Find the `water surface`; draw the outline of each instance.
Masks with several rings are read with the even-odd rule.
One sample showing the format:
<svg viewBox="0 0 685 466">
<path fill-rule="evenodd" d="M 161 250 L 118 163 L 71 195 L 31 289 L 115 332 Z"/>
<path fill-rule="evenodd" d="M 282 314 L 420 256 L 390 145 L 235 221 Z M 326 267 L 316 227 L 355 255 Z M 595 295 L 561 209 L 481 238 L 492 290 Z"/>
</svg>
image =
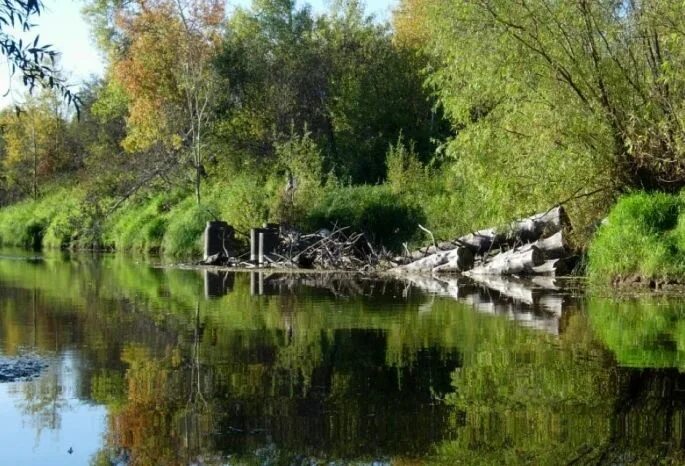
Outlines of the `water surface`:
<svg viewBox="0 0 685 466">
<path fill-rule="evenodd" d="M 50 365 L 34 380 L 0 384 L 0 465 L 144 464 L 284 464 L 682 464 L 685 438 L 685 300 L 662 297 L 620 300 L 586 296 L 581 288 L 554 281 L 491 281 L 486 285 L 463 280 L 376 280 L 333 275 L 296 275 L 217 272 L 165 269 L 115 256 L 22 256 L 0 253 L 0 356 L 38 355 Z"/>
</svg>

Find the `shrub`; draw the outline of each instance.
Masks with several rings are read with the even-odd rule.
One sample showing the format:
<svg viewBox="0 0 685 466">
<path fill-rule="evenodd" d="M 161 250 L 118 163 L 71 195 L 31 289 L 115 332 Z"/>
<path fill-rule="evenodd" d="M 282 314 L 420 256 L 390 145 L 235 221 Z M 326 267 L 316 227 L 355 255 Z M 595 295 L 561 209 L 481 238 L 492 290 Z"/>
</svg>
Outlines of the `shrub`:
<svg viewBox="0 0 685 466">
<path fill-rule="evenodd" d="M 43 197 L 37 200 L 27 200 L 0 210 L 0 244 L 6 246 L 12 246 L 38 249 L 44 246 L 50 248 L 60 248 L 70 246 L 73 239 L 78 237 L 88 223 L 87 211 L 83 209 L 84 195 L 80 190 L 76 189 L 53 188 Z"/>
<path fill-rule="evenodd" d="M 269 190 L 271 194 L 271 217 L 280 223 L 297 224 L 306 216 L 307 210 L 322 193 L 322 163 L 323 157 L 319 148 L 311 137 L 309 132 L 305 131 L 304 135 L 300 136 L 293 132 L 288 140 L 276 144 L 277 167 Z"/>
<path fill-rule="evenodd" d="M 204 230 L 206 222 L 213 219 L 212 213 L 205 207 L 196 205 L 194 196 L 189 196 L 171 210 L 168 215 L 168 225 L 162 241 L 162 250 L 163 254 L 175 257 L 184 257 L 197 256 L 202 253 L 202 234 Z"/>
</svg>

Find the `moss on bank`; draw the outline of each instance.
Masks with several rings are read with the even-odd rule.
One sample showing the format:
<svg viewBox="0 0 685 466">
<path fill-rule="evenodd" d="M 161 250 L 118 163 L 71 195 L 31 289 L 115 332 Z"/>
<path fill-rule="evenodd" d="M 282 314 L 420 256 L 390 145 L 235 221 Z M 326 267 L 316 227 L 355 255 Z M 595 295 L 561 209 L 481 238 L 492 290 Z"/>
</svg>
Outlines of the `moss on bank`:
<svg viewBox="0 0 685 466">
<path fill-rule="evenodd" d="M 662 193 L 635 193 L 621 198 L 600 227 L 589 249 L 589 276 L 596 282 L 614 282 L 644 280 L 682 281 L 685 277 L 685 193 L 674 195 Z"/>
</svg>

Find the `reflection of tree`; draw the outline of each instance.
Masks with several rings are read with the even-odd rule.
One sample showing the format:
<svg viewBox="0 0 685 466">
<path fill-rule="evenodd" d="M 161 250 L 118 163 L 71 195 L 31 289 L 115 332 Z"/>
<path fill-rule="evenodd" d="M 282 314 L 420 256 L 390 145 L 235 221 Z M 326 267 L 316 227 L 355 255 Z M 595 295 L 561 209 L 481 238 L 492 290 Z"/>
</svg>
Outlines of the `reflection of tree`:
<svg viewBox="0 0 685 466">
<path fill-rule="evenodd" d="M 58 369 L 52 368 L 49 373 L 44 375 L 37 379 L 20 385 L 21 395 L 19 405 L 24 414 L 30 418 L 36 430 L 36 436 L 39 437 L 43 429 L 56 430 L 60 429 L 61 423 L 61 414 L 64 409 L 68 408 L 68 403 L 65 397 L 63 383 Z"/>
<path fill-rule="evenodd" d="M 449 399 L 455 409 L 453 421 L 456 439 L 441 445 L 439 452 L 439 459 L 446 464 L 569 464 L 574 461 L 583 464 L 598 462 L 611 435 L 611 416 L 616 399 L 618 382 L 615 373 L 610 370 L 610 361 L 601 355 L 591 341 L 575 340 L 576 336 L 589 334 L 584 317 L 576 314 L 569 319 L 567 331 L 558 342 L 538 335 L 533 338 L 524 332 L 514 332 L 502 327 L 490 333 L 467 352 L 463 368 L 454 373 L 453 380 L 455 392 Z"/>
<path fill-rule="evenodd" d="M 448 299 L 435 298 L 429 311 L 419 312 L 423 295 L 393 301 L 382 295 L 329 299 L 327 291 L 295 287 L 292 295 L 250 297 L 248 275 L 236 275 L 234 291 L 218 299 L 197 302 L 203 291 L 200 277 L 195 272 L 151 269 L 108 258 L 103 266 L 87 262 L 0 265 L 0 337 L 5 353 L 33 345 L 40 351 L 59 351 L 78 346 L 81 359 L 76 396 L 89 398 L 108 407 L 108 445 L 93 462 L 124 458 L 132 464 L 186 464 L 202 457 L 205 463 L 266 461 L 289 464 L 295 458 L 366 460 L 377 457 L 408 458 L 423 455 L 447 435 L 453 440 L 440 444 L 438 460 L 451 465 L 460 462 L 555 464 L 564 461 L 621 463 L 622 450 L 638 459 L 655 458 L 678 463 L 677 450 L 683 441 L 685 379 L 674 372 L 621 370 L 595 340 L 593 330 L 609 343 L 619 359 L 634 347 L 649 350 L 646 366 L 659 361 L 679 361 L 680 307 L 635 305 L 622 315 L 614 306 L 590 301 L 588 312 L 565 314 L 560 339 L 521 329 L 501 319 L 478 314 Z M 46 427 L 51 423 L 49 399 L 62 399 L 57 386 L 31 389 L 26 399 Z M 2 287 L 4 282 L 35 283 L 35 288 Z M 448 408 L 434 401 L 453 391 Z M 452 385 L 449 372 L 459 366 Z M 655 348 L 669 357 L 653 357 Z M 389 295 L 402 295 L 396 288 Z"/>
<path fill-rule="evenodd" d="M 126 384 L 125 403 L 110 412 L 109 421 L 109 436 L 108 443 L 112 446 L 116 446 L 115 450 L 125 449 L 134 464 L 187 464 L 188 460 L 184 447 L 186 440 L 183 427 L 187 401 L 183 396 L 185 384 L 178 369 L 174 363 L 178 361 L 177 348 L 168 348 L 162 357 L 155 358 L 146 347 L 130 345 L 123 350 L 122 360 L 129 365 L 126 375 Z"/>
</svg>

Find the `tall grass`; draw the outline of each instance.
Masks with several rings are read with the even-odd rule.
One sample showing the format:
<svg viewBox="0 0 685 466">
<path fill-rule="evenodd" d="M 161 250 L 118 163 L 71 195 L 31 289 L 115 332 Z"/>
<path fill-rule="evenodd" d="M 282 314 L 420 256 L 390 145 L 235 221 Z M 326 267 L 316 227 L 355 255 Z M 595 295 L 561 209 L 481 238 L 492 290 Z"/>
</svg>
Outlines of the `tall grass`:
<svg viewBox="0 0 685 466">
<path fill-rule="evenodd" d="M 621 198 L 611 211 L 605 222 L 599 229 L 589 248 L 589 274 L 594 281 L 606 281 L 636 275 L 646 278 L 685 278 L 685 197 L 681 195 L 673 195 L 662 193 L 636 193 Z"/>
<path fill-rule="evenodd" d="M 37 248 L 43 245 L 57 248 L 66 246 L 73 241 L 77 241 L 88 225 L 88 219 L 82 206 L 84 195 L 78 188 L 63 188 L 59 187 L 52 190 L 45 196 L 37 200 L 29 200 L 4 208 L 0 212 L 0 245 L 27 248 Z"/>
</svg>

